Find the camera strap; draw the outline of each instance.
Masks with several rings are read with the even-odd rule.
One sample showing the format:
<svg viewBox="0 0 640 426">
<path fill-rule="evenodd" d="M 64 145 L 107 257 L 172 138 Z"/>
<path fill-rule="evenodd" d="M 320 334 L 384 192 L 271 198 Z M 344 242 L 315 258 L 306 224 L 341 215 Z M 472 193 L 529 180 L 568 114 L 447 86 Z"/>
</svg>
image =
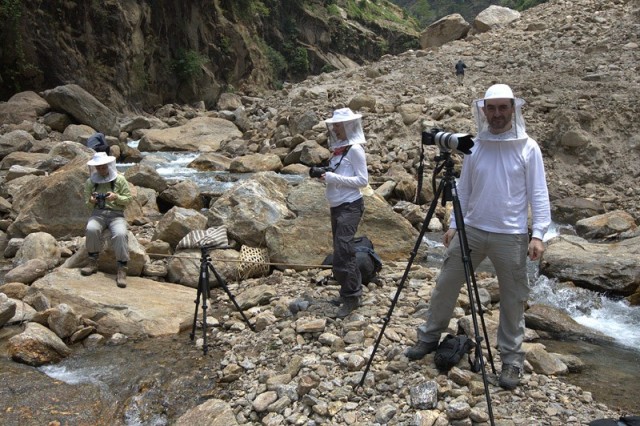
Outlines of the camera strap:
<svg viewBox="0 0 640 426">
<path fill-rule="evenodd" d="M 342 153 L 340 158 L 337 164 L 332 168 L 334 172 L 336 170 L 337 170 L 340 165 L 342 161 L 349 151 L 349 150 L 351 147 L 351 145 L 347 145 L 349 146 L 346 146 L 344 152 Z"/>
<path fill-rule="evenodd" d="M 115 188 L 115 180 L 117 179 L 115 179 L 111 181 L 110 180 L 111 190 L 113 192 Z M 94 183 L 94 192 L 97 192 L 98 184 L 96 183 Z"/>
</svg>

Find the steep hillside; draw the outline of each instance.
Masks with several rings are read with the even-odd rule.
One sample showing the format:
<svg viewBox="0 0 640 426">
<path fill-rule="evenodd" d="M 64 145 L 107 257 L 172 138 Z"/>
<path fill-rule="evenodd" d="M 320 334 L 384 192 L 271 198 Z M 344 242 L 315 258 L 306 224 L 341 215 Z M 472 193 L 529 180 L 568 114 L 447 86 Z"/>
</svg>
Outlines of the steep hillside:
<svg viewBox="0 0 640 426">
<path fill-rule="evenodd" d="M 322 71 L 351 67 L 378 59 L 385 53 L 396 54 L 417 45 L 417 30 L 398 7 L 383 0 L 369 3 L 346 0 L 326 2 L 321 0 L 242 0 L 189 1 L 161 0 L 150 2 L 146 0 L 87 2 L 20 0 L 0 1 L 0 18 L 4 24 L 0 29 L 0 100 L 6 100 L 14 93 L 25 90 L 38 91 L 68 83 L 77 83 L 118 109 L 132 106 L 143 108 L 170 102 L 189 103 L 202 100 L 211 107 L 222 92 L 239 90 L 247 92 L 275 88 L 283 81 L 295 81 Z"/>
<path fill-rule="evenodd" d="M 510 8 L 515 10 L 522 11 L 547 1 L 548 0 L 477 0 L 473 1 L 457 0 L 391 0 L 396 4 L 408 11 L 410 15 L 416 19 L 422 27 L 424 27 L 449 14 L 457 13 L 463 16 L 467 21 L 472 22 L 475 17 L 483 10 L 492 5 L 496 5 Z"/>
<path fill-rule="evenodd" d="M 276 92 L 263 103 L 293 116 L 315 109 L 321 117 L 329 117 L 331 108 L 347 105 L 358 106 L 365 114 L 368 162 L 376 174 L 392 173 L 398 162 L 410 173 L 415 174 L 420 144 L 421 121 L 426 121 L 450 131 L 474 133 L 475 129 L 469 106 L 473 100 L 482 96 L 489 85 L 498 82 L 510 84 L 517 94 L 526 100 L 525 115 L 528 133 L 539 142 L 545 158 L 554 219 L 561 223 L 573 223 L 578 219 L 621 208 L 640 220 L 640 191 L 637 182 L 640 177 L 640 67 L 640 0 L 620 0 L 603 3 L 598 0 L 552 0 L 523 12 L 520 19 L 506 26 L 481 33 L 433 49 L 383 57 L 381 61 L 353 70 L 343 70 L 311 78 L 282 92 Z M 454 74 L 454 65 L 460 58 L 467 64 L 464 86 L 457 85 Z"/>
</svg>

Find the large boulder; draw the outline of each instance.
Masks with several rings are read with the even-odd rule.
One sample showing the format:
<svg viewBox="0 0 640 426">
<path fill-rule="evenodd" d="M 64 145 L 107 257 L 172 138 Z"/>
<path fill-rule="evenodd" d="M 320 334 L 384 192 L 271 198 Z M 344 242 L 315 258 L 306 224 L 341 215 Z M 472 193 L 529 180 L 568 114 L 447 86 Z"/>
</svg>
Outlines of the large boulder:
<svg viewBox="0 0 640 426">
<path fill-rule="evenodd" d="M 72 84 L 57 87 L 50 90 L 46 90 L 43 94 L 45 100 L 50 104 L 52 108 L 58 111 L 67 113 L 78 121 L 79 123 L 87 125 L 96 130 L 107 135 L 114 136 L 119 136 L 119 128 L 116 123 L 117 116 L 115 112 L 110 109 L 80 86 Z"/>
<path fill-rule="evenodd" d="M 128 231 L 128 250 L 130 258 L 127 265 L 128 270 L 127 272 L 129 276 L 137 276 L 141 275 L 146 263 L 151 261 L 145 250 L 131 231 Z M 116 257 L 112 242 L 111 231 L 107 228 L 102 235 L 102 247 L 98 261 L 98 270 L 106 273 L 115 274 L 117 271 L 117 264 Z M 61 267 L 66 268 L 80 268 L 86 266 L 88 259 L 88 253 L 83 238 L 83 243 L 76 252 L 63 263 Z"/>
<path fill-rule="evenodd" d="M 324 193 L 324 187 L 318 180 L 306 179 L 300 184 L 292 188 L 287 197 L 288 209 L 297 214 L 291 218 L 282 218 L 266 231 L 265 237 L 271 261 L 277 263 L 289 264 L 292 268 L 300 270 L 307 268 L 311 265 L 320 265 L 327 255 L 331 254 L 333 250 L 329 208 Z M 365 196 L 365 211 L 356 235 L 365 235 L 373 242 L 376 252 L 385 260 L 399 260 L 408 258 L 418 233 L 406 219 L 394 212 L 391 206 L 383 199 L 375 196 Z"/>
<path fill-rule="evenodd" d="M 175 334 L 188 328 L 192 322 L 194 313 L 194 300 L 196 295 L 194 290 L 180 285 L 162 283 L 138 277 L 128 277 L 126 289 L 118 289 L 113 276 L 106 275 L 100 272 L 89 277 L 82 277 L 78 269 L 58 269 L 32 284 L 32 289 L 41 291 L 51 302 L 53 306 L 63 303 L 67 304 L 75 314 L 93 321 L 97 324 L 97 332 L 106 335 L 120 333 L 132 337 L 152 337 Z"/>
<path fill-rule="evenodd" d="M 89 213 L 84 201 L 83 191 L 85 182 L 88 177 L 88 171 L 86 165 L 87 158 L 78 157 L 51 175 L 34 178 L 14 190 L 13 197 L 13 208 L 20 213 L 8 229 L 8 234 L 13 237 L 22 237 L 34 232 L 46 232 L 57 238 L 83 235 Z M 14 182 L 24 178 L 12 180 Z"/>
<path fill-rule="evenodd" d="M 536 330 L 544 331 L 552 335 L 557 338 L 566 339 L 581 339 L 608 344 L 612 343 L 613 339 L 600 332 L 580 324 L 563 311 L 546 305 L 537 304 L 530 307 L 525 313 L 525 322 L 527 327 Z"/>
<path fill-rule="evenodd" d="M 419 42 L 422 49 L 433 48 L 441 46 L 451 41 L 461 39 L 465 37 L 471 28 L 471 26 L 461 15 L 456 13 L 444 17 L 430 25 L 420 34 Z"/>
<path fill-rule="evenodd" d="M 38 366 L 50 363 L 57 363 L 71 354 L 71 350 L 65 344 L 55 333 L 44 326 L 34 322 L 29 322 L 22 333 L 12 337 L 8 341 L 8 352 L 11 358 L 15 361 L 34 366 Z"/>
<path fill-rule="evenodd" d="M 502 6 L 491 5 L 477 15 L 473 23 L 474 29 L 478 32 L 485 32 L 490 30 L 495 27 L 503 26 L 520 19 L 521 15 L 519 12 Z"/>
<path fill-rule="evenodd" d="M 0 136 L 0 159 L 14 152 L 23 151 L 29 151 L 35 142 L 33 136 L 26 131 L 22 130 L 14 130 L 14 131 L 1 135 Z"/>
<path fill-rule="evenodd" d="M 35 122 L 38 116 L 45 115 L 51 106 L 40 96 L 36 93 L 31 91 L 26 91 L 14 94 L 7 102 L 0 103 L 0 123 L 7 124 L 19 124 L 24 121 Z"/>
<path fill-rule="evenodd" d="M 640 265 L 637 261 L 640 257 L 640 236 L 609 244 L 599 244 L 591 243 L 577 236 L 563 235 L 550 240 L 540 265 L 540 273 L 550 278 L 555 278 L 561 281 L 570 281 L 581 287 L 601 292 L 605 292 L 628 296 L 635 292 L 640 286 Z"/>
<path fill-rule="evenodd" d="M 22 237 L 35 232 L 46 232 L 57 238 L 66 238 L 84 235 L 87 221 L 92 211 L 84 203 L 84 187 L 88 174 L 86 163 L 90 157 L 84 153 L 77 156 L 64 166 L 47 176 L 26 176 L 13 180 L 5 185 L 6 189 L 13 198 L 13 209 L 20 213 L 6 231 L 10 237 Z M 131 222 L 142 216 L 142 209 L 137 199 L 135 186 L 130 185 L 133 200 L 125 210 L 125 216 L 127 221 Z"/>
<path fill-rule="evenodd" d="M 217 226 L 226 225 L 230 237 L 242 244 L 254 247 L 263 247 L 265 243 L 265 236 L 268 231 L 284 219 L 292 219 L 295 215 L 287 206 L 286 198 L 289 188 L 286 180 L 273 172 L 261 172 L 239 183 L 213 202 L 208 212 L 209 221 L 208 226 Z"/>
<path fill-rule="evenodd" d="M 144 135 L 140 140 L 138 147 L 139 151 L 194 151 L 209 152 L 218 150 L 222 141 L 233 138 L 242 136 L 242 132 L 237 127 L 234 123 L 224 119 L 212 117 L 199 117 L 188 121 L 185 125 L 175 127 L 167 129 L 153 129 L 145 131 Z"/>
</svg>

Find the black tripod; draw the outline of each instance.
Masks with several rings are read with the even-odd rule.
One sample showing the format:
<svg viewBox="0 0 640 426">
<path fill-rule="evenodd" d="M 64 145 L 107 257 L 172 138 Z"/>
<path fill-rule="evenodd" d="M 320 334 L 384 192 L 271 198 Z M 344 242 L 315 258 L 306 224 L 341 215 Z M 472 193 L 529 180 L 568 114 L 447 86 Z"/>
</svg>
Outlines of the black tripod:
<svg viewBox="0 0 640 426">
<path fill-rule="evenodd" d="M 209 271 L 213 272 L 219 285 L 220 285 L 228 296 L 250 329 L 255 332 L 255 328 L 249 321 L 235 299 L 235 298 L 228 288 L 224 279 L 216 270 L 211 262 L 211 258 L 209 252 L 212 247 L 201 247 L 201 254 L 199 278 L 197 292 L 197 296 L 195 301 L 195 310 L 192 329 L 190 336 L 192 342 L 195 337 L 196 325 L 200 300 L 202 298 L 202 319 L 203 341 L 203 352 L 205 356 L 208 350 L 207 343 L 207 301 L 210 295 L 209 280 Z"/>
<path fill-rule="evenodd" d="M 435 161 L 441 162 L 434 170 L 432 180 L 435 189 L 436 176 L 445 168 L 445 175 L 441 180 L 421 228 L 420 232 L 397 290 L 387 315 L 383 319 L 383 324 L 380 332 L 375 342 L 374 348 L 363 373 L 360 383 L 355 386 L 363 386 L 368 372 L 387 325 L 390 319 L 419 248 L 441 195 L 443 207 L 448 200 L 453 202 L 454 213 L 465 272 L 466 281 L 475 336 L 475 360 L 472 366 L 474 372 L 481 370 L 490 420 L 492 426 L 495 424 L 482 351 L 482 343 L 483 337 L 480 336 L 477 315 L 480 315 L 484 336 L 484 340 L 489 341 L 480 298 L 470 257 L 470 250 L 468 246 L 461 207 L 457 192 L 455 179 L 454 166 L 450 151 L 446 151 L 435 157 Z M 487 345 L 488 356 L 494 375 L 496 372 L 491 352 L 490 345 Z"/>
</svg>

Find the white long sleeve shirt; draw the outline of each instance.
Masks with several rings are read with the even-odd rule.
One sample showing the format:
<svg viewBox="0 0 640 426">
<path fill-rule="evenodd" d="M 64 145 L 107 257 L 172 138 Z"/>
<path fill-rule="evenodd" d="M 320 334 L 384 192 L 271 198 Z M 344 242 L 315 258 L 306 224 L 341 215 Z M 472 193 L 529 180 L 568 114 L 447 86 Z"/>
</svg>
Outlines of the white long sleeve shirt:
<svg viewBox="0 0 640 426">
<path fill-rule="evenodd" d="M 340 163 L 339 167 L 333 172 L 329 172 L 325 173 L 325 181 L 326 185 L 325 194 L 330 207 L 335 207 L 344 203 L 355 201 L 362 197 L 360 189 L 367 186 L 368 182 L 368 174 L 364 149 L 360 144 L 355 144 L 350 146 L 349 150 Z M 340 155 L 331 157 L 329 165 L 335 167 L 340 160 Z"/>
<path fill-rule="evenodd" d="M 537 143 L 530 138 L 516 140 L 500 141 L 476 139 L 471 155 L 465 156 L 457 189 L 465 224 L 489 232 L 512 234 L 523 234 L 528 232 L 528 208 L 531 207 L 532 219 L 532 237 L 542 239 L 550 224 L 550 207 L 542 154 Z M 451 227 L 456 228 L 455 219 L 452 214 Z"/>
</svg>

